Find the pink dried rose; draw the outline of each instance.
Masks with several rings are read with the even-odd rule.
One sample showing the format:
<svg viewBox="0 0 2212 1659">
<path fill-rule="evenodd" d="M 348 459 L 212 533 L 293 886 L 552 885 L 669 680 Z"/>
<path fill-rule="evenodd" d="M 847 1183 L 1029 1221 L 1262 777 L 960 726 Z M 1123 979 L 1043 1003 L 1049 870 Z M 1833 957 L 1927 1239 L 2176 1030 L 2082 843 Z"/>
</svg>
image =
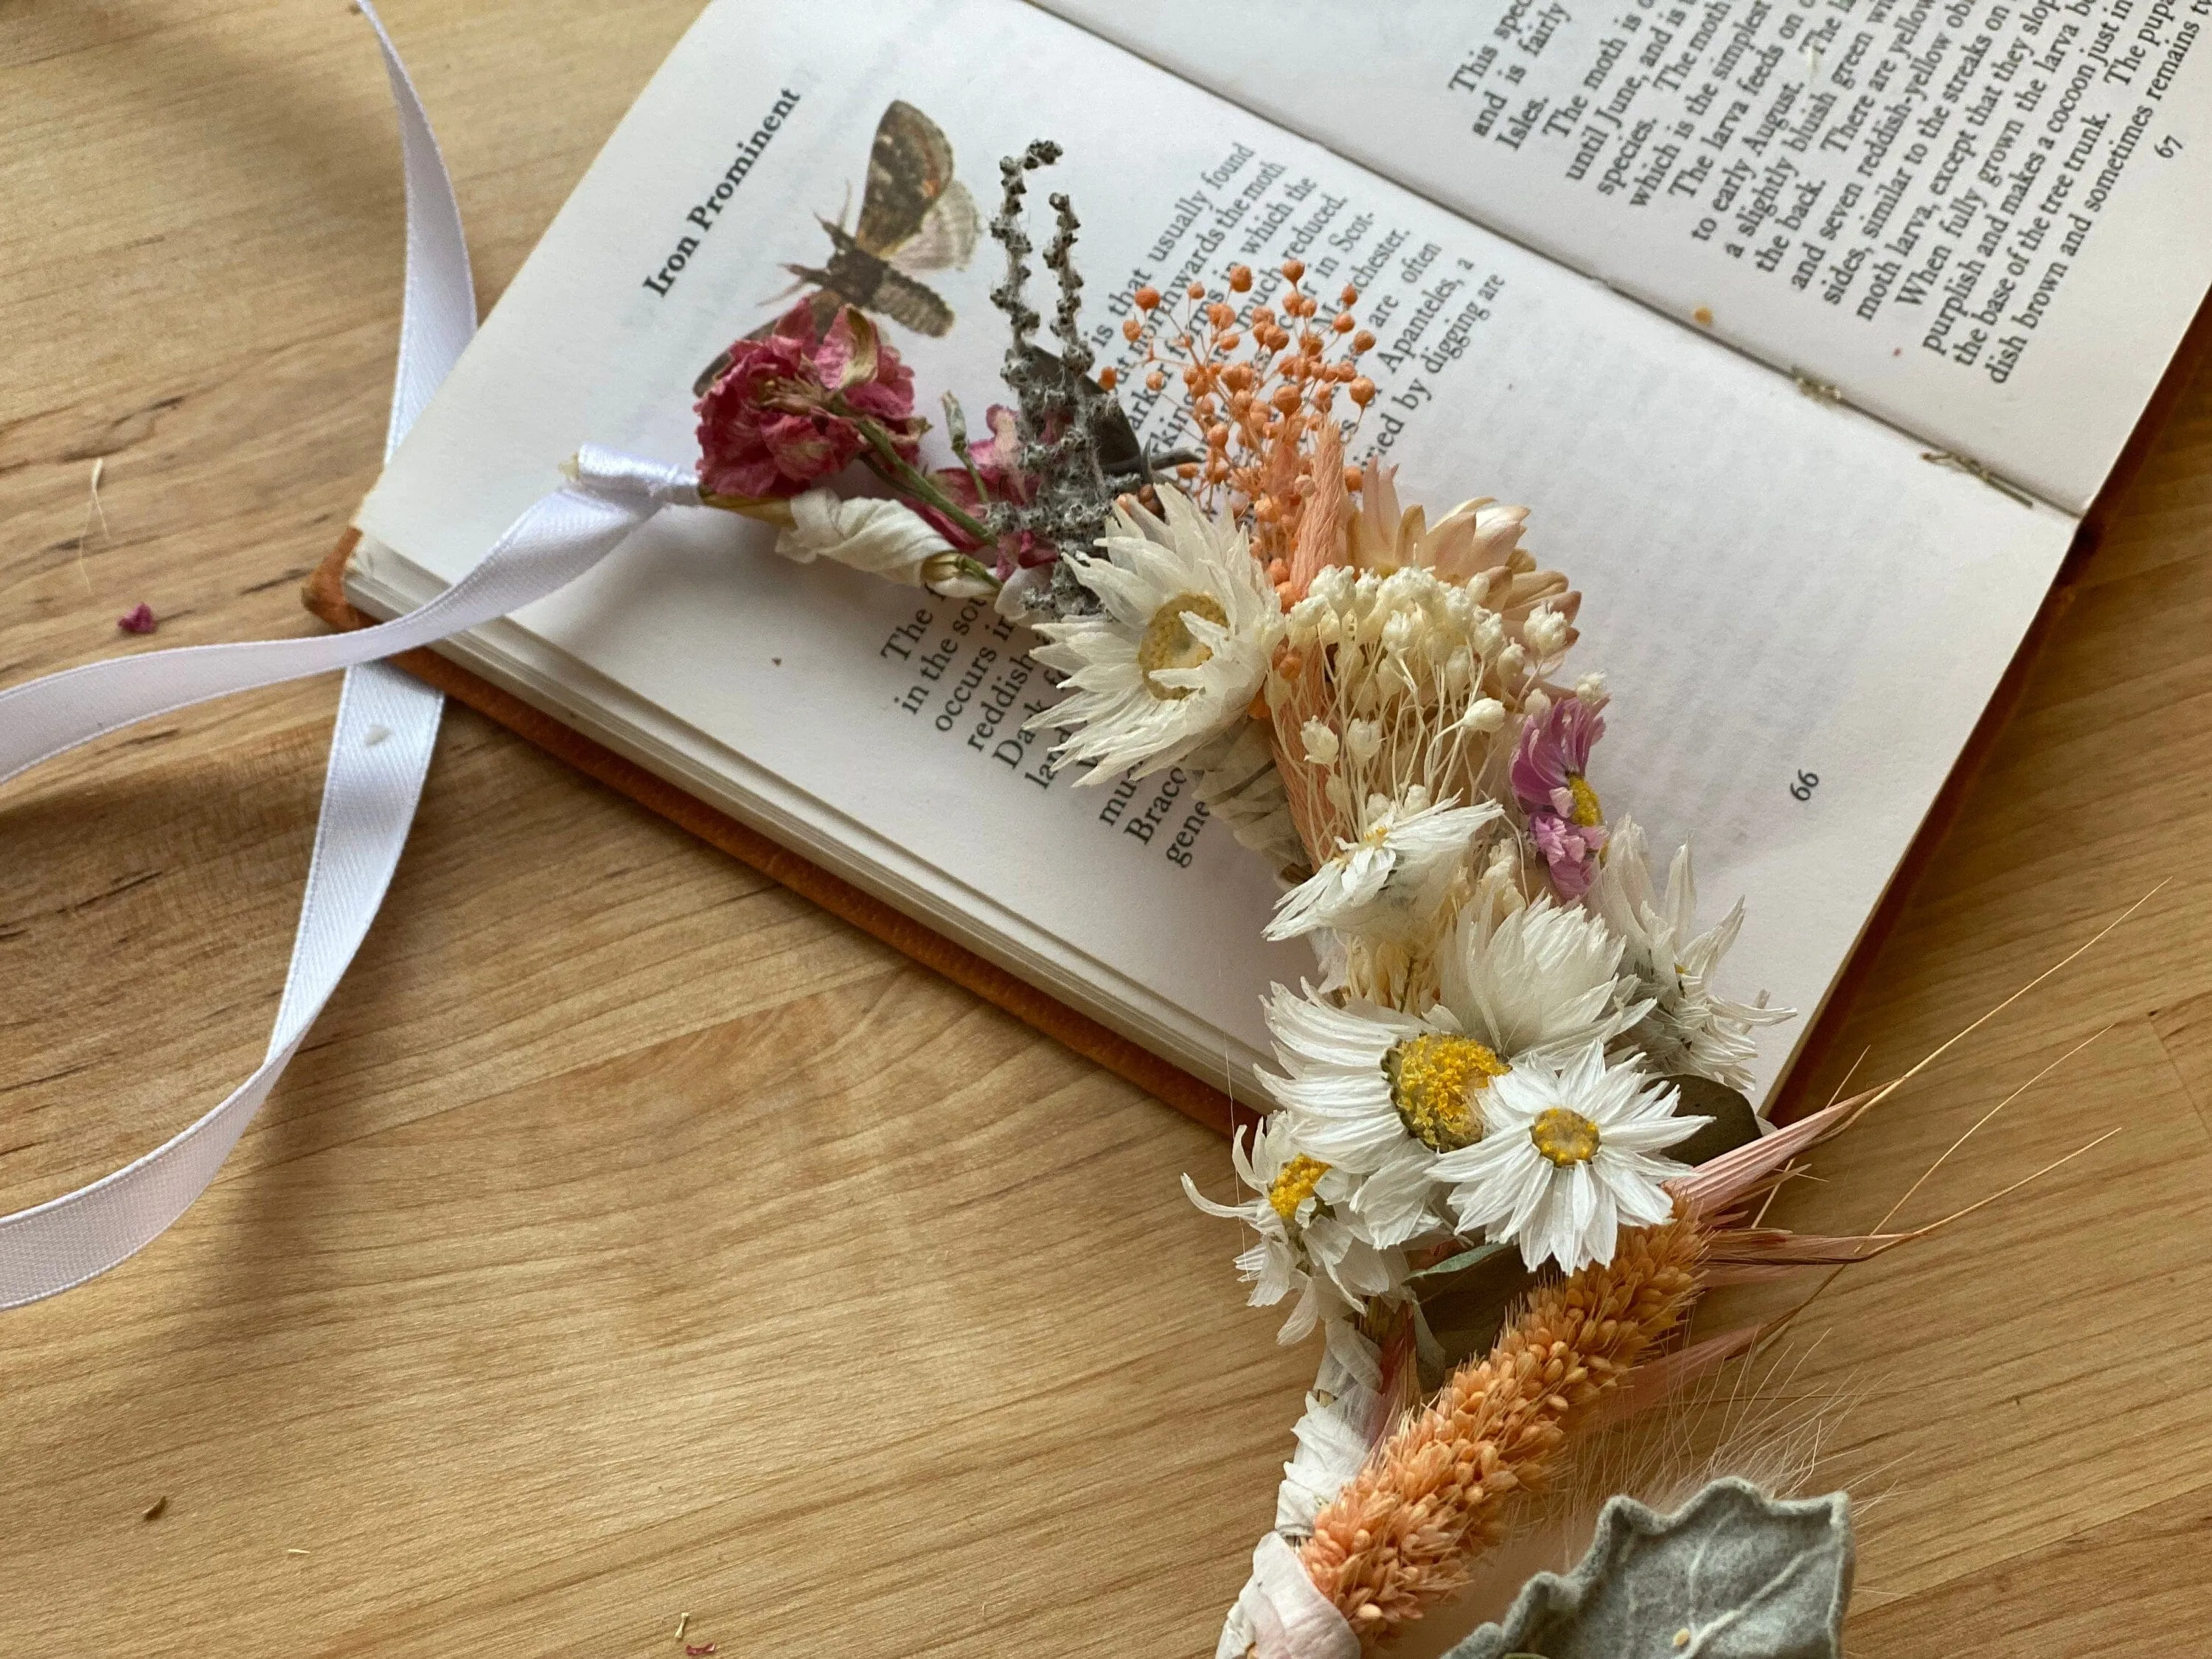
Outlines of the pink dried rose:
<svg viewBox="0 0 2212 1659">
<path fill-rule="evenodd" d="M 862 453 L 870 428 L 902 459 L 913 462 L 925 424 L 915 416 L 912 373 L 861 312 L 841 307 L 826 330 L 817 336 L 811 304 L 802 304 L 786 314 L 764 338 L 741 340 L 731 347 L 728 364 L 697 403 L 700 485 L 708 494 L 750 499 L 789 498 L 837 472 Z"/>
<path fill-rule="evenodd" d="M 1601 704 L 1568 696 L 1524 725 L 1510 771 L 1516 799 L 1528 813 L 1530 833 L 1548 868 L 1553 885 L 1564 899 L 1580 899 L 1594 882 L 1600 856 L 1608 839 L 1599 798 L 1584 776 L 1591 751 L 1605 731 Z"/>
<path fill-rule="evenodd" d="M 117 619 L 117 627 L 123 632 L 134 635 L 149 635 L 157 630 L 158 620 L 148 604 L 142 602 Z"/>
</svg>

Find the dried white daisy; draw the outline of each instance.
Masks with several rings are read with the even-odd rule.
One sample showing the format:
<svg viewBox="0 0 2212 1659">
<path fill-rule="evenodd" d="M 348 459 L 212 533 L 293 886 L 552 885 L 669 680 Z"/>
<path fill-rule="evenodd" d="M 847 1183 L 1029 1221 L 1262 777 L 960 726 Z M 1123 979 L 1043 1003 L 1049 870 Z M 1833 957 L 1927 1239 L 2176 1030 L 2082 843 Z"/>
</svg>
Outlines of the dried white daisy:
<svg viewBox="0 0 2212 1659">
<path fill-rule="evenodd" d="M 1341 1210 L 1353 1184 L 1347 1175 L 1298 1149 L 1291 1124 L 1275 1115 L 1252 1131 L 1249 1152 L 1241 1133 L 1231 1145 L 1236 1174 L 1256 1195 L 1243 1203 L 1224 1205 L 1206 1198 L 1186 1174 L 1182 1185 L 1190 1201 L 1206 1214 L 1241 1221 L 1258 1236 L 1234 1261 L 1241 1277 L 1252 1285 L 1248 1304 L 1262 1307 L 1296 1297 L 1277 1340 L 1286 1346 L 1304 1338 L 1321 1322 L 1360 1312 L 1367 1297 L 1389 1293 L 1404 1282 L 1407 1265 L 1398 1250 L 1380 1249 Z"/>
<path fill-rule="evenodd" d="M 1282 1075 L 1261 1074 L 1261 1081 L 1282 1109 L 1275 1115 L 1312 1156 L 1327 1159 L 1346 1183 L 1346 1208 L 1379 1246 L 1398 1245 L 1445 1225 L 1429 1171 L 1440 1150 L 1466 1144 L 1481 1128 L 1477 1092 L 1505 1067 L 1491 1051 L 1462 1036 L 1443 1010 L 1422 1018 L 1363 1000 L 1337 1008 L 1307 988 L 1302 995 L 1278 984 L 1266 1010 Z"/>
<path fill-rule="evenodd" d="M 1554 1063 L 1585 1047 L 1603 1045 L 1649 1012 L 1649 1004 L 1623 1002 L 1629 982 L 1615 977 L 1621 946 L 1594 916 L 1541 901 L 1494 921 L 1486 907 L 1469 907 L 1446 951 L 1441 1000 L 1419 1016 L 1360 1000 L 1339 1007 L 1307 988 L 1302 994 L 1275 986 L 1266 1008 L 1281 1074 L 1260 1074 L 1300 1148 L 1346 1178 L 1340 1205 L 1376 1244 L 1392 1247 L 1449 1227 L 1440 1160 L 1489 1136 L 1491 1090 L 1522 1065 Z"/>
<path fill-rule="evenodd" d="M 1675 1115 L 1676 1091 L 1652 1081 L 1632 1064 L 1607 1066 L 1601 1042 L 1592 1042 L 1562 1067 L 1534 1059 L 1493 1081 L 1484 1099 L 1485 1133 L 1480 1140 L 1437 1159 L 1435 1174 L 1450 1184 L 1449 1204 L 1462 1231 L 1517 1244 L 1529 1268 L 1555 1261 L 1565 1272 L 1611 1261 L 1620 1227 L 1657 1224 L 1672 1216 L 1673 1202 L 1662 1184 L 1687 1168 L 1659 1154 L 1692 1133 L 1708 1119 Z"/>
<path fill-rule="evenodd" d="M 1430 927 L 1475 834 L 1503 813 L 1494 802 L 1462 808 L 1450 800 L 1428 805 L 1425 792 L 1417 786 L 1400 800 L 1373 796 L 1358 839 L 1343 842 L 1312 877 L 1285 895 L 1265 933 L 1270 939 L 1286 939 L 1323 927 L 1392 939 L 1404 939 Z"/>
<path fill-rule="evenodd" d="M 1032 651 L 1035 660 L 1066 675 L 1072 695 L 1028 721 L 1028 728 L 1072 728 L 1055 752 L 1066 762 L 1097 763 L 1084 783 L 1100 783 L 1133 767 L 1145 772 L 1174 763 L 1245 714 L 1263 683 L 1283 627 L 1279 600 L 1251 555 L 1244 532 L 1230 522 L 1212 520 L 1172 487 L 1160 487 L 1161 516 L 1133 504 L 1116 507 L 1103 557 L 1067 555 L 1069 570 L 1104 605 L 1102 613 L 1038 626 L 1048 643 Z"/>
<path fill-rule="evenodd" d="M 1635 998 L 1636 981 L 1620 972 L 1624 943 L 1601 920 L 1579 907 L 1560 907 L 1547 896 L 1500 916 L 1488 905 L 1470 905 L 1462 915 L 1453 939 L 1441 955 L 1440 999 L 1465 1030 L 1517 1065 L 1525 1058 L 1559 1059 L 1594 1040 L 1607 1042 L 1650 1012 L 1650 1002 Z"/>
</svg>

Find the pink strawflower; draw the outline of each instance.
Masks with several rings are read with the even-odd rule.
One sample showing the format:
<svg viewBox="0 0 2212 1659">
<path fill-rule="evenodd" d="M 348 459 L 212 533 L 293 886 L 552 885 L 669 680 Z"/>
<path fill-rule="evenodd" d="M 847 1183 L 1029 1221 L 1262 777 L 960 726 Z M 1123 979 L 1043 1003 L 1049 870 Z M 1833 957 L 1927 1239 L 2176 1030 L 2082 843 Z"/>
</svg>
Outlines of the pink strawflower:
<svg viewBox="0 0 2212 1659">
<path fill-rule="evenodd" d="M 1517 800 L 1528 813 L 1531 836 L 1547 863 L 1553 886 L 1564 899 L 1580 899 L 1595 879 L 1600 855 L 1608 838 L 1597 795 L 1584 777 L 1591 750 L 1605 732 L 1601 703 L 1589 704 L 1578 696 L 1566 696 L 1523 726 L 1510 769 L 1510 781 Z"/>
<path fill-rule="evenodd" d="M 158 627 L 157 618 L 148 604 L 142 602 L 117 619 L 117 626 L 121 631 L 134 635 L 151 635 Z"/>
<path fill-rule="evenodd" d="M 697 403 L 700 484 L 711 494 L 759 499 L 793 496 L 851 464 L 866 445 L 862 426 L 874 426 L 902 459 L 911 462 L 924 425 L 915 417 L 912 373 L 860 312 L 844 307 L 817 338 L 811 305 L 803 304 L 785 315 L 765 338 L 738 341 L 731 349 L 729 364 Z"/>
</svg>

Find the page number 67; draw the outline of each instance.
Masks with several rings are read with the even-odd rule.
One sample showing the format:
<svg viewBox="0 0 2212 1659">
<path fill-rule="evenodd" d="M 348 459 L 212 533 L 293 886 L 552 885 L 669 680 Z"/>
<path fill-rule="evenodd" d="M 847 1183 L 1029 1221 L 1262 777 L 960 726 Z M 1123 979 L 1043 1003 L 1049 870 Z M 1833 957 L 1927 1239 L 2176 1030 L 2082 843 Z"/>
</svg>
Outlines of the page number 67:
<svg viewBox="0 0 2212 1659">
<path fill-rule="evenodd" d="M 1810 771 L 1800 770 L 1789 792 L 1794 798 L 1802 802 L 1810 801 L 1820 781 L 1819 775 Z"/>
</svg>

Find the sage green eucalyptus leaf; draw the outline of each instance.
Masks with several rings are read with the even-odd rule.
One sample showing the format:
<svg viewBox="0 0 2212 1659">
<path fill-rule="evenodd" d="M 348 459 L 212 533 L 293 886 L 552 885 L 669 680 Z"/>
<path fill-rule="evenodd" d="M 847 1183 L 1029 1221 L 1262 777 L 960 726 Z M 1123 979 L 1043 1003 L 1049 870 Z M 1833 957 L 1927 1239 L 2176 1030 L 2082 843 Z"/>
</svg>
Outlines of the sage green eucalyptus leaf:
<svg viewBox="0 0 2212 1659">
<path fill-rule="evenodd" d="M 1806 1500 L 1773 1500 L 1747 1481 L 1733 1477 L 1713 1481 L 1673 1516 L 1662 1516 L 1626 1496 L 1611 1498 L 1601 1513 L 1595 1542 L 1571 1575 L 1539 1574 L 1524 1584 L 1503 1624 L 1486 1624 L 1448 1653 L 1447 1659 L 1841 1659 L 1843 1624 L 1854 1564 L 1848 1499 L 1843 1492 Z"/>
</svg>

